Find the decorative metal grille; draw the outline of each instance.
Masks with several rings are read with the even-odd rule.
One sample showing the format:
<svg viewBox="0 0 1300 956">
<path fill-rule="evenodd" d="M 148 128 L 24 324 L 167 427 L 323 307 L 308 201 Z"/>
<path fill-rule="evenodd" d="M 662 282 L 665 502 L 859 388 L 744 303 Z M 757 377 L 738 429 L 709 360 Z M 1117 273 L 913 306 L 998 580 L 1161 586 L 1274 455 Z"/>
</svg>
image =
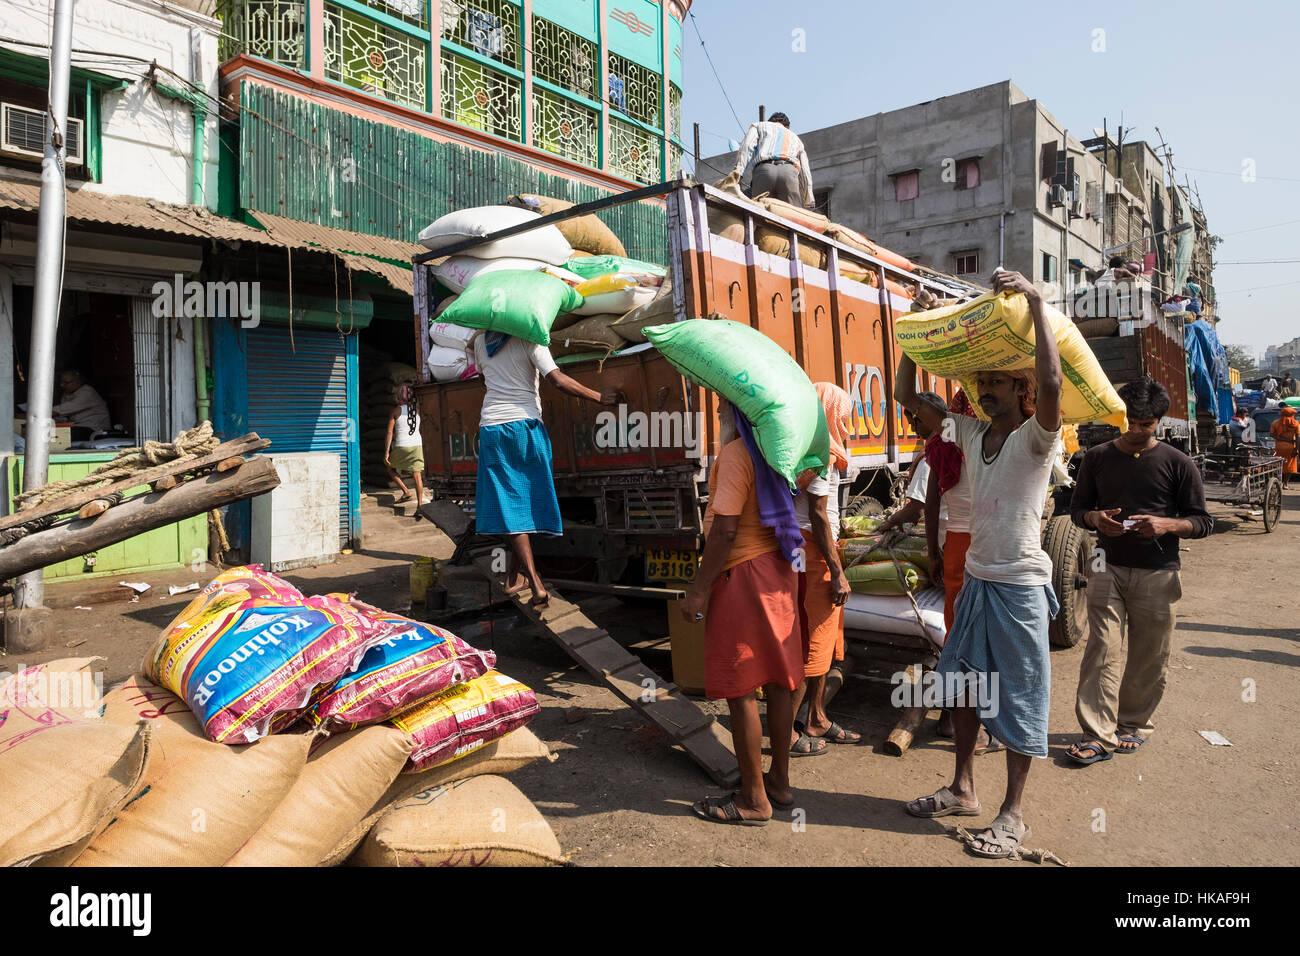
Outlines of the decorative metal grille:
<svg viewBox="0 0 1300 956">
<path fill-rule="evenodd" d="M 680 141 L 682 137 L 681 116 L 681 108 L 682 92 L 675 84 L 669 83 L 669 131 L 672 138 Z"/>
<path fill-rule="evenodd" d="M 442 112 L 443 118 L 518 142 L 522 142 L 522 82 L 513 76 L 494 70 L 470 59 L 443 50 L 440 65 Z"/>
<path fill-rule="evenodd" d="M 612 171 L 627 178 L 649 184 L 659 182 L 659 148 L 657 139 L 653 134 L 611 116 L 610 121 L 608 167 Z"/>
<path fill-rule="evenodd" d="M 534 87 L 533 110 L 533 138 L 535 146 L 586 166 L 599 168 L 599 116 L 597 112 L 549 91 Z"/>
<path fill-rule="evenodd" d="M 668 159 L 667 178 L 675 178 L 679 176 L 681 171 L 681 161 L 683 153 L 683 148 L 672 142 L 668 143 Z"/>
<path fill-rule="evenodd" d="M 427 29 L 426 9 L 426 0 L 357 0 L 366 6 L 404 21 L 420 28 Z"/>
<path fill-rule="evenodd" d="M 222 61 L 241 54 L 249 54 L 293 68 L 304 69 L 306 0 L 223 0 L 217 12 L 224 25 L 219 41 L 219 55 Z"/>
<path fill-rule="evenodd" d="M 441 37 L 496 61 L 518 69 L 522 69 L 522 46 L 520 42 L 520 6 L 507 0 L 477 0 L 473 3 L 464 3 L 441 0 Z"/>
<path fill-rule="evenodd" d="M 427 110 L 426 69 L 427 45 L 418 40 L 344 8 L 326 3 L 323 35 L 324 71 L 327 78 L 421 110 Z"/>
<path fill-rule="evenodd" d="M 596 44 L 543 18 L 534 16 L 531 46 L 533 75 L 555 85 L 594 99 L 599 99 L 598 87 L 599 53 Z"/>
<path fill-rule="evenodd" d="M 609 90 L 608 97 L 611 106 L 631 117 L 656 128 L 662 128 L 661 117 L 661 77 L 653 71 L 617 54 L 609 53 Z"/>
</svg>

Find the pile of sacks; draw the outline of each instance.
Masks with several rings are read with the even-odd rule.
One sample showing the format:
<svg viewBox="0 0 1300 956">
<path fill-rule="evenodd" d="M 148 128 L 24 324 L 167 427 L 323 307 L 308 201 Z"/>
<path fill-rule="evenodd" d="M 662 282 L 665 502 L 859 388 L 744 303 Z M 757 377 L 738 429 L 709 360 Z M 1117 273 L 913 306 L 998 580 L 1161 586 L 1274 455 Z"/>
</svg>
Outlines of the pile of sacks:
<svg viewBox="0 0 1300 956">
<path fill-rule="evenodd" d="M 472 647 L 447 631 L 390 614 L 342 594 L 307 597 L 286 582 L 252 565 L 225 572 L 212 581 L 167 628 L 139 674 L 100 697 L 89 673 L 95 658 L 60 661 L 23 670 L 0 687 L 0 865 L 337 865 L 536 865 L 565 861 L 550 827 L 523 794 L 499 775 L 550 755 L 525 725 L 539 710 L 533 691 L 494 669 L 496 655 Z"/>
<path fill-rule="evenodd" d="M 554 355 L 605 354 L 646 340 L 640 329 L 672 319 L 672 301 L 664 267 L 627 258 L 618 237 L 594 215 L 585 215 L 473 247 L 431 265 L 436 281 L 447 291 L 430 319 L 428 369 L 435 381 L 451 381 L 476 376 L 474 342 L 482 330 L 502 332 L 550 347 Z M 441 217 L 420 232 L 419 242 L 435 253 L 457 243 L 534 221 L 573 204 L 545 197 L 516 195 L 505 205 L 466 208 Z"/>
<path fill-rule="evenodd" d="M 876 530 L 884 519 L 876 516 L 853 516 L 842 519 L 838 553 L 852 592 L 845 608 L 845 629 L 924 636 L 940 648 L 944 643 L 946 632 L 943 615 L 944 590 L 932 585 L 929 575 L 930 563 L 924 530 L 921 524 L 906 526 L 902 537 L 886 547 Z"/>
</svg>

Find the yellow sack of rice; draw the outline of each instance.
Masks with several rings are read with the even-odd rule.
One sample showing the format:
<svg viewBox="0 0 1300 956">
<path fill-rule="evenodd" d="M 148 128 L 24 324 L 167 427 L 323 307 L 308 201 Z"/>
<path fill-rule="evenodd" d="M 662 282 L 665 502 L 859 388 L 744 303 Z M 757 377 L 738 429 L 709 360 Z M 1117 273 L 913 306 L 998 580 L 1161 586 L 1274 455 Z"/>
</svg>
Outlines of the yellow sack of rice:
<svg viewBox="0 0 1300 956">
<path fill-rule="evenodd" d="M 352 865 L 404 867 L 498 867 L 551 866 L 566 863 L 558 842 L 548 823 L 525 795 L 503 777 L 481 776 L 443 786 L 428 788 L 399 803 L 382 816 L 351 859 Z"/>
<path fill-rule="evenodd" d="M 939 377 L 959 381 L 968 395 L 976 395 L 975 373 L 985 370 L 1033 369 L 1035 361 L 1034 328 L 1026 297 L 1022 294 L 988 292 L 967 303 L 897 317 L 894 334 L 900 347 L 923 369 Z M 1065 422 L 1075 423 L 1101 421 L 1123 427 L 1125 407 L 1073 321 L 1047 304 L 1043 305 L 1056 340 L 1063 376 L 1062 411 Z M 976 412 L 984 417 L 977 403 Z"/>
</svg>

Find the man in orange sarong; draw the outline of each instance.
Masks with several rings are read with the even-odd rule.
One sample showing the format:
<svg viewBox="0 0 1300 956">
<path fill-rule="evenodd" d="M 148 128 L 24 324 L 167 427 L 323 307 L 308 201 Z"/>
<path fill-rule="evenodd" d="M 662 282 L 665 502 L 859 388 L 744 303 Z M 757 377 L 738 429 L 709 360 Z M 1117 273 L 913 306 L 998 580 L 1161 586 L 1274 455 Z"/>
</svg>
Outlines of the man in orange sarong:
<svg viewBox="0 0 1300 956">
<path fill-rule="evenodd" d="M 1297 450 L 1300 445 L 1300 423 L 1298 423 L 1295 409 L 1289 406 L 1283 405 L 1280 411 L 1280 417 L 1270 426 L 1270 434 L 1275 440 L 1275 454 L 1283 459 L 1282 487 L 1287 490 L 1292 476 L 1297 474 Z"/>
</svg>

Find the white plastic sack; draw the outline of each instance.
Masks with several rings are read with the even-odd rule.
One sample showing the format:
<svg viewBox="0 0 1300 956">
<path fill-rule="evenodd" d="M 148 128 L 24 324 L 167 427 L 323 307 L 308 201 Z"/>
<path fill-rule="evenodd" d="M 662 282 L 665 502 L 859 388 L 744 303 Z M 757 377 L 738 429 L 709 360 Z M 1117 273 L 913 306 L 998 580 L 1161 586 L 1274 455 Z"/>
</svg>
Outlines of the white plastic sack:
<svg viewBox="0 0 1300 956">
<path fill-rule="evenodd" d="M 945 599 L 943 588 L 927 588 L 914 594 L 924 626 L 918 621 L 910 600 L 906 595 L 871 595 L 852 592 L 845 607 L 844 626 L 846 630 L 861 630 L 893 634 L 925 636 L 937 647 L 942 647 L 946 634 L 943 612 Z"/>
<path fill-rule="evenodd" d="M 509 206 L 483 206 L 458 210 L 441 217 L 422 230 L 418 238 L 422 245 L 435 252 L 467 239 L 481 237 L 520 224 L 541 219 L 539 215 L 528 210 Z M 469 256 L 486 259 L 512 257 L 538 260 L 555 265 L 565 265 L 574 252 L 557 227 L 551 224 L 512 237 L 477 246 L 465 252 Z"/>
<path fill-rule="evenodd" d="M 429 334 L 431 342 L 435 346 L 463 351 L 467 350 L 478 330 L 442 322 L 435 322 L 430 325 Z"/>
<path fill-rule="evenodd" d="M 548 268 L 549 263 L 539 260 L 508 257 L 491 259 L 477 258 L 470 255 L 455 255 L 433 269 L 435 275 L 442 284 L 456 293 L 462 292 L 474 278 L 481 274 L 505 269 L 539 271 Z"/>
<path fill-rule="evenodd" d="M 658 292 L 657 287 L 641 286 L 634 286 L 627 289 L 584 298 L 583 304 L 576 309 L 575 313 L 581 315 L 595 315 L 608 314 L 623 315 L 632 310 L 653 300 Z"/>
<path fill-rule="evenodd" d="M 439 382 L 447 382 L 459 380 L 477 372 L 470 373 L 471 363 L 470 357 L 464 349 L 431 346 L 426 359 L 426 366 L 434 379 Z"/>
</svg>

